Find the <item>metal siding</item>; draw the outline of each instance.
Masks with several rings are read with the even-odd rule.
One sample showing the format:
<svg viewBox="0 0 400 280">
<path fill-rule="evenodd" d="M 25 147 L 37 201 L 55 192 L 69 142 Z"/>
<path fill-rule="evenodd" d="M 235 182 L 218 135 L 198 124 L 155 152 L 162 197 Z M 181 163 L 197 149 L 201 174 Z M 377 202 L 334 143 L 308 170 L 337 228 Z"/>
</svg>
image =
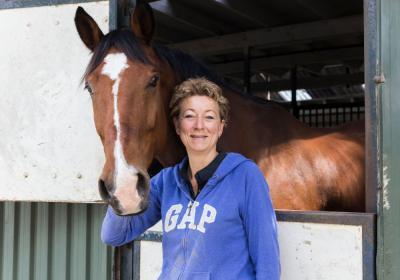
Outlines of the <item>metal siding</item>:
<svg viewBox="0 0 400 280">
<path fill-rule="evenodd" d="M 5 280 L 27 279 L 38 280 L 55 279 L 60 280 L 64 279 L 101 280 L 112 279 L 112 260 L 113 256 L 112 249 L 104 245 L 100 239 L 100 229 L 106 205 L 90 204 L 41 203 L 27 202 L 1 202 L 0 207 L 0 279 Z"/>
<path fill-rule="evenodd" d="M 378 13 L 379 17 L 378 21 L 379 41 L 378 73 L 376 81 L 379 83 L 378 90 L 378 94 L 381 116 L 381 133 L 380 135 L 381 145 L 379 153 L 380 160 L 379 165 L 380 184 L 378 204 L 378 280 L 396 280 L 400 279 L 400 244 L 399 240 L 400 232 L 400 223 L 399 219 L 400 213 L 400 176 L 399 172 L 400 160 L 400 121 L 400 97 L 399 93 L 400 83 L 400 42 L 399 38 L 400 30 L 400 1 L 396 0 L 381 0 L 377 2 L 378 4 Z"/>
</svg>

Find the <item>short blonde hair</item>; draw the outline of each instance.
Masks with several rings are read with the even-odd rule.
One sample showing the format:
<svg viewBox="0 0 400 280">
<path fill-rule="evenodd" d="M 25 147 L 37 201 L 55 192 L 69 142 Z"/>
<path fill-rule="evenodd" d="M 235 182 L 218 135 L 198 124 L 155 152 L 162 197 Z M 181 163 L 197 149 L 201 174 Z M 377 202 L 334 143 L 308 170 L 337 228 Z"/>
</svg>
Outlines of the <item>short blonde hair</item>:
<svg viewBox="0 0 400 280">
<path fill-rule="evenodd" d="M 181 83 L 180 85 L 176 86 L 174 93 L 172 97 L 169 105 L 170 109 L 170 116 L 173 118 L 177 117 L 180 113 L 180 105 L 182 101 L 186 98 L 193 96 L 205 96 L 209 97 L 215 101 L 218 105 L 221 119 L 227 123 L 228 119 L 229 111 L 229 107 L 228 100 L 222 94 L 222 89 L 216 84 L 210 81 L 205 78 L 191 78 Z"/>
</svg>

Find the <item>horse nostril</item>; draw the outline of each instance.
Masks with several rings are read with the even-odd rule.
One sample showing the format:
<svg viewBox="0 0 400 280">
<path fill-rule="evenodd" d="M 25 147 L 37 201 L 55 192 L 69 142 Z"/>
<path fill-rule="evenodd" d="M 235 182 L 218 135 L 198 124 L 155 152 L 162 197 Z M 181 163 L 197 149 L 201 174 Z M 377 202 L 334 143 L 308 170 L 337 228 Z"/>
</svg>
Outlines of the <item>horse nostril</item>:
<svg viewBox="0 0 400 280">
<path fill-rule="evenodd" d="M 149 176 L 145 173 L 139 172 L 138 174 L 137 191 L 139 195 L 142 199 L 140 205 L 141 209 L 144 210 L 148 207 L 148 199 L 149 187 L 150 183 Z"/>
<path fill-rule="evenodd" d="M 143 198 L 144 198 L 147 196 L 149 188 L 149 181 L 148 176 L 147 176 L 141 172 L 140 172 L 136 175 L 138 176 L 137 187 L 138 194 Z"/>
<path fill-rule="evenodd" d="M 101 179 L 99 179 L 98 186 L 100 195 L 103 200 L 107 202 L 109 201 L 111 197 L 107 189 L 105 182 Z"/>
</svg>

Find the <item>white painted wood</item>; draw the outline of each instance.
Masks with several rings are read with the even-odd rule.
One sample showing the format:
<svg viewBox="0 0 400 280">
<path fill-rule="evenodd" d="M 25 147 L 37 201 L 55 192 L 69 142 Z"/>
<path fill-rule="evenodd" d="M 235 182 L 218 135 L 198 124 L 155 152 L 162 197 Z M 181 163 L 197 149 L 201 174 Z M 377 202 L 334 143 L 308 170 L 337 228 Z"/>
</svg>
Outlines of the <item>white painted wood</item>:
<svg viewBox="0 0 400 280">
<path fill-rule="evenodd" d="M 140 280 L 152 280 L 157 279 L 161 271 L 162 267 L 162 246 L 160 242 L 141 241 L 140 259 L 141 263 L 140 268 Z"/>
<path fill-rule="evenodd" d="M 158 223 L 153 226 L 154 227 L 149 228 L 149 232 L 150 231 L 162 232 L 162 223 L 160 220 Z"/>
<path fill-rule="evenodd" d="M 103 153 L 101 144 L 94 127 L 90 96 L 79 83 L 90 57 L 89 52 L 79 38 L 74 23 L 74 16 L 78 4 L 62 5 L 17 9 L 0 10 L 0 35 L 2 39 L 0 57 L 0 177 L 3 181 L 0 185 L 0 200 L 62 201 L 75 202 L 91 202 L 100 200 L 97 188 L 97 180 L 103 164 Z M 108 1 L 79 4 L 97 21 L 104 32 L 108 31 Z"/>
<path fill-rule="evenodd" d="M 362 226 L 308 223 L 286 222 L 278 222 L 278 231 L 281 259 L 281 263 L 282 271 L 281 280 L 363 280 L 362 265 Z M 162 267 L 162 244 L 157 242 L 141 241 L 141 264 L 140 279 L 157 279 Z"/>
<path fill-rule="evenodd" d="M 279 241 L 281 252 L 282 280 L 362 280 L 362 230 L 361 226 L 338 225 L 288 222 L 279 222 L 278 231 Z"/>
</svg>

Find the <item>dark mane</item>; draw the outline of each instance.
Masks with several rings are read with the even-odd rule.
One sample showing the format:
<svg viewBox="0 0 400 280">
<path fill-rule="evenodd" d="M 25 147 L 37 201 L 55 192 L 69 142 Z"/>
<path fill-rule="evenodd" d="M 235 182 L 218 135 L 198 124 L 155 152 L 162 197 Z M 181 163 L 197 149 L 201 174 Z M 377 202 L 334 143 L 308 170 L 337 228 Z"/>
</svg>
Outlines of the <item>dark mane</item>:
<svg viewBox="0 0 400 280">
<path fill-rule="evenodd" d="M 236 86 L 228 82 L 221 76 L 212 70 L 194 57 L 179 50 L 171 49 L 164 46 L 155 44 L 153 47 L 160 59 L 168 62 L 177 74 L 179 83 L 189 78 L 204 77 L 222 87 L 238 94 L 247 99 L 250 99 L 258 103 L 269 104 L 275 104 L 275 103 L 256 96 L 246 95 Z M 144 52 L 141 48 L 138 40 L 130 29 L 113 30 L 103 37 L 101 41 L 94 51 L 91 59 L 85 71 L 83 78 L 84 79 L 102 62 L 110 49 L 110 48 L 114 47 L 124 53 L 130 60 L 137 60 L 145 64 L 149 64 L 151 63 Z"/>
<path fill-rule="evenodd" d="M 132 31 L 128 30 L 114 30 L 105 35 L 97 46 L 94 51 L 91 59 L 85 71 L 83 78 L 84 79 L 101 64 L 110 49 L 110 48 L 114 47 L 118 49 L 123 52 L 126 56 L 132 60 L 138 60 L 143 63 L 148 64 L 150 63 L 145 54 L 141 48 L 137 40 Z"/>
<path fill-rule="evenodd" d="M 112 31 L 103 37 L 101 41 L 94 51 L 91 59 L 85 71 L 83 78 L 86 78 L 104 59 L 111 47 L 114 47 L 121 51 L 131 60 L 137 60 L 145 64 L 150 64 L 150 62 L 141 48 L 138 40 L 132 31 L 124 29 L 126 30 L 116 30 Z M 178 80 L 183 81 L 189 78 L 198 77 L 204 77 L 212 81 L 222 87 L 233 88 L 221 76 L 211 70 L 202 63 L 191 56 L 179 50 L 175 50 L 159 45 L 153 45 L 155 51 L 159 58 L 168 62 L 174 70 L 178 76 Z"/>
<path fill-rule="evenodd" d="M 222 87 L 237 91 L 239 90 L 235 88 L 230 84 L 226 82 L 224 78 L 212 70 L 203 63 L 192 56 L 179 50 L 175 49 L 171 49 L 167 47 L 160 45 L 153 45 L 154 48 L 158 56 L 162 59 L 167 61 L 171 66 L 174 70 L 178 77 L 180 82 L 181 82 L 190 78 L 200 77 L 204 77 Z"/>
</svg>

